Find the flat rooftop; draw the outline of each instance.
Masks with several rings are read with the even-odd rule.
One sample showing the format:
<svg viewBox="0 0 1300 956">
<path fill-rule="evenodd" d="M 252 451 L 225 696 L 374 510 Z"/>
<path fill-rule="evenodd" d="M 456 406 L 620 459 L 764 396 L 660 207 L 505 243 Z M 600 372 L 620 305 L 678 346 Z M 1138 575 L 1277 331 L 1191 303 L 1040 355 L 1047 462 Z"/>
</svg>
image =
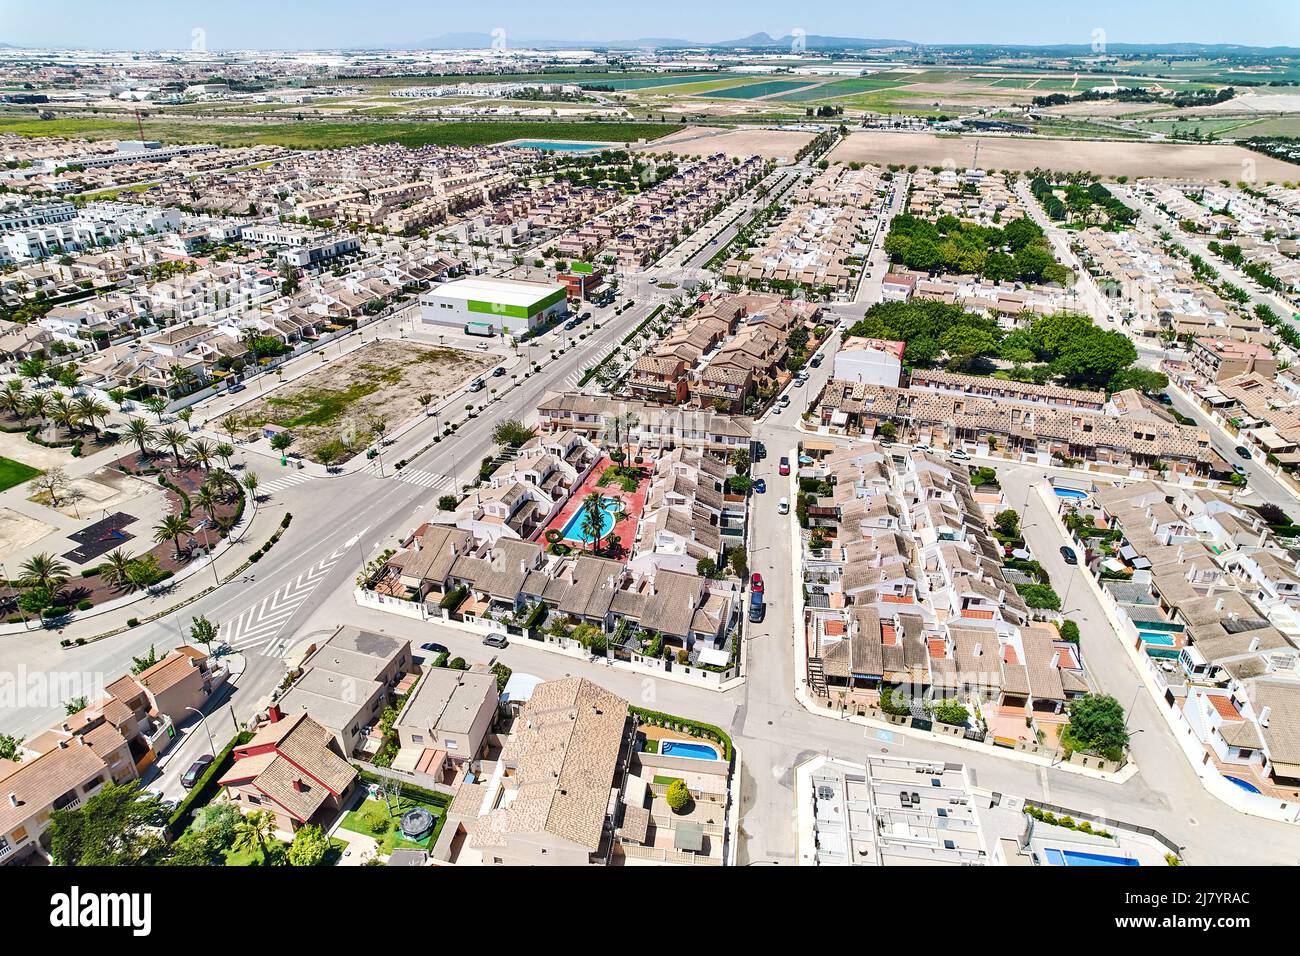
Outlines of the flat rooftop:
<svg viewBox="0 0 1300 956">
<path fill-rule="evenodd" d="M 434 287 L 426 295 L 437 298 L 465 300 L 483 300 L 507 305 L 530 306 L 558 292 L 567 294 L 566 286 L 556 283 L 503 279 L 487 277 L 468 277 L 451 281 Z"/>
</svg>

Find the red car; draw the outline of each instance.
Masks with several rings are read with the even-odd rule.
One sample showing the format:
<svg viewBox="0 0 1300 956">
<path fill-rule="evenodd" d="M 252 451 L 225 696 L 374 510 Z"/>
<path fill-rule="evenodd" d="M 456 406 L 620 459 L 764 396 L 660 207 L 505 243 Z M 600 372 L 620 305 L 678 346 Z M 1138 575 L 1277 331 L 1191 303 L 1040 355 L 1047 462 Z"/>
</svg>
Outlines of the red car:
<svg viewBox="0 0 1300 956">
<path fill-rule="evenodd" d="M 764 589 L 764 583 L 761 574 L 755 572 L 751 576 L 751 591 L 757 593 L 762 593 Z"/>
<path fill-rule="evenodd" d="M 790 473 L 790 465 L 788 457 L 782 457 L 779 461 L 779 466 L 778 471 L 780 476 L 788 476 Z"/>
</svg>

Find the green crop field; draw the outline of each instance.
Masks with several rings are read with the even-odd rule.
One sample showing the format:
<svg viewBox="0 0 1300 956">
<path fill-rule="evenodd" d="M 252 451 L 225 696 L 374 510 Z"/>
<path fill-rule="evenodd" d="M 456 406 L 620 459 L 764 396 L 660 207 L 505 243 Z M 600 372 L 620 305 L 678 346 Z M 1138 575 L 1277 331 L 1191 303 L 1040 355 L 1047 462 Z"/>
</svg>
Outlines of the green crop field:
<svg viewBox="0 0 1300 956">
<path fill-rule="evenodd" d="M 614 75 L 592 78 L 581 81 L 582 85 L 608 87 L 618 91 L 642 89 L 683 84 L 689 84 L 718 78 L 719 74 L 715 72 L 708 73 L 643 75 L 636 77 L 619 77 Z"/>
<path fill-rule="evenodd" d="M 516 139 L 554 139 L 584 141 L 630 141 L 643 138 L 654 139 L 682 129 L 679 124 L 566 121 L 404 122 L 357 122 L 315 121 L 308 119 L 300 122 L 230 123 L 146 120 L 146 135 L 167 142 L 209 142 L 227 145 L 275 144 L 298 149 L 333 148 L 374 143 L 399 143 L 407 146 L 436 145 L 489 145 Z M 95 118 L 64 118 L 48 120 L 8 115 L 0 116 L 0 132 L 23 135 L 81 137 L 89 139 L 133 138 L 137 127 L 130 121 Z"/>
<path fill-rule="evenodd" d="M 706 95 L 717 98 L 740 99 L 752 99 L 777 93 L 780 93 L 810 85 L 811 80 L 777 80 L 757 83 L 719 90 Z"/>
</svg>

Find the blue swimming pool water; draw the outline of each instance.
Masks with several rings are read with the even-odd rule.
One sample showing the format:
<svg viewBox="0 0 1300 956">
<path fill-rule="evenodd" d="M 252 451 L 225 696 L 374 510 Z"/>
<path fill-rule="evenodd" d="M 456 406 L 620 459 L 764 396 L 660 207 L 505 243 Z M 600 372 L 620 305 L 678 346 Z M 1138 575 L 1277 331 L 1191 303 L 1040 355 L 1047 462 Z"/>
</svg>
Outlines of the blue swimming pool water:
<svg viewBox="0 0 1300 956">
<path fill-rule="evenodd" d="M 1079 500 L 1085 499 L 1089 496 L 1085 492 L 1064 488 L 1054 488 L 1056 496 L 1066 499 Z"/>
<path fill-rule="evenodd" d="M 586 151 L 604 148 L 602 144 L 537 140 L 529 140 L 517 142 L 510 145 L 521 148 L 531 148 L 549 151 Z"/>
<path fill-rule="evenodd" d="M 1057 866 L 1136 866 L 1140 865 L 1137 860 L 1128 858 L 1078 851 L 1049 848 L 1044 851 L 1049 864 Z"/>
<path fill-rule="evenodd" d="M 592 539 L 584 530 L 585 512 L 581 505 L 567 521 L 562 531 L 562 537 L 567 540 L 586 544 L 590 544 Z M 614 526 L 620 503 L 616 498 L 602 498 L 601 538 L 608 535 Z"/>
<path fill-rule="evenodd" d="M 661 742 L 660 753 L 666 755 L 711 760 L 718 760 L 718 753 L 711 747 L 706 745 L 676 741 L 666 741 Z"/>
<path fill-rule="evenodd" d="M 1143 642 L 1150 645 L 1156 645 L 1164 647 L 1169 647 L 1174 646 L 1175 642 L 1174 637 L 1170 635 L 1141 631 L 1140 636 Z"/>
<path fill-rule="evenodd" d="M 1230 775 L 1224 775 L 1227 780 L 1241 789 L 1251 793 L 1261 793 L 1259 789 L 1247 781 Z"/>
</svg>

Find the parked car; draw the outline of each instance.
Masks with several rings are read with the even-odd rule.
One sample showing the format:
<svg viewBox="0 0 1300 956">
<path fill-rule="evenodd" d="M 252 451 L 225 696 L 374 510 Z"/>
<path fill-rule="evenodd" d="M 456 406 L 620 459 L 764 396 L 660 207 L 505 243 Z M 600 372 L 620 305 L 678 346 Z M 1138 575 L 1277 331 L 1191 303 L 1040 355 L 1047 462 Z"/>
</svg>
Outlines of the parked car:
<svg viewBox="0 0 1300 956">
<path fill-rule="evenodd" d="M 777 403 L 780 407 L 784 408 L 790 406 L 790 398 L 788 394 L 783 394 L 778 398 Z"/>
<path fill-rule="evenodd" d="M 448 648 L 441 644 L 429 642 L 420 645 L 421 650 L 434 654 L 449 653 Z"/>
<path fill-rule="evenodd" d="M 766 491 L 766 484 L 764 479 L 757 479 L 753 485 L 753 491 L 757 494 L 764 494 Z"/>
<path fill-rule="evenodd" d="M 1078 561 L 1077 556 L 1074 550 L 1067 546 L 1061 546 L 1060 551 L 1062 557 L 1068 565 L 1077 565 Z"/>
<path fill-rule="evenodd" d="M 506 375 L 506 370 L 504 366 L 499 366 L 494 369 L 492 373 L 493 377 L 500 377 Z"/>
<path fill-rule="evenodd" d="M 761 442 L 756 441 L 753 443 L 754 461 L 761 461 L 767 458 L 766 446 Z"/>
<path fill-rule="evenodd" d="M 230 393 L 236 393 L 245 390 L 246 386 L 241 383 L 235 383 L 230 385 L 226 392 Z"/>
<path fill-rule="evenodd" d="M 482 390 L 485 386 L 485 385 L 481 378 L 475 378 L 468 384 L 468 391 L 475 392 Z"/>
<path fill-rule="evenodd" d="M 1240 457 L 1248 460 L 1252 457 L 1249 449 L 1244 446 L 1237 446 L 1235 449 L 1236 454 Z"/>
<path fill-rule="evenodd" d="M 754 572 L 751 576 L 751 591 L 757 593 L 762 593 L 764 590 L 764 582 L 761 574 Z"/>
<path fill-rule="evenodd" d="M 185 772 L 181 778 L 181 785 L 186 789 L 192 789 L 215 759 L 209 753 L 199 757 Z"/>
<path fill-rule="evenodd" d="M 749 620 L 752 622 L 762 622 L 765 611 L 765 606 L 763 602 L 763 597 L 761 592 L 751 592 L 751 598 L 749 608 Z"/>
<path fill-rule="evenodd" d="M 784 515 L 789 513 L 789 502 L 787 497 L 783 497 L 779 499 L 778 506 L 778 514 Z"/>
<path fill-rule="evenodd" d="M 592 316 L 592 312 L 588 311 L 584 311 L 579 317 L 579 321 L 584 321 L 590 319 Z"/>
<path fill-rule="evenodd" d="M 509 643 L 506 635 L 499 633 L 491 633 L 484 638 L 482 642 L 484 645 L 499 649 L 505 648 Z"/>
<path fill-rule="evenodd" d="M 955 460 L 970 460 L 971 457 L 968 453 L 961 449 L 955 449 L 950 453 L 950 457 Z"/>
<path fill-rule="evenodd" d="M 1248 471 L 1245 466 L 1239 463 L 1233 463 L 1233 469 L 1235 473 L 1244 477 L 1248 475 Z"/>
<path fill-rule="evenodd" d="M 781 476 L 788 476 L 790 473 L 790 463 L 788 457 L 782 456 L 779 461 L 778 471 Z"/>
<path fill-rule="evenodd" d="M 814 368 L 819 368 L 822 362 L 822 357 L 820 354 L 812 357 L 809 364 Z"/>
</svg>

